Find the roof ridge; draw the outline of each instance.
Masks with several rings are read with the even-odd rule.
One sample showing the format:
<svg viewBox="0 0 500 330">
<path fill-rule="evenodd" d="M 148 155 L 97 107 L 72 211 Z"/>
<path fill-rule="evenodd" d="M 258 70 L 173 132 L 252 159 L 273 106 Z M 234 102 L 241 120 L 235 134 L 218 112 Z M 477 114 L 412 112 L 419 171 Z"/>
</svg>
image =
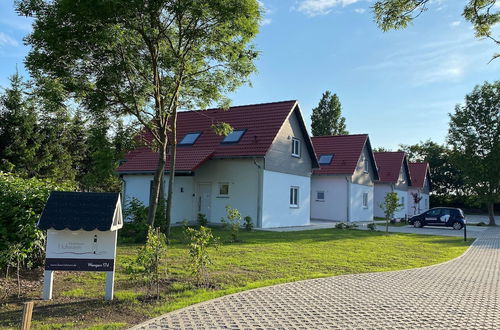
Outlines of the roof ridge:
<svg viewBox="0 0 500 330">
<path fill-rule="evenodd" d="M 360 134 L 356 134 L 338 135 L 331 135 L 315 136 L 310 137 L 312 138 L 323 138 L 340 137 L 358 136 L 368 136 L 368 134 L 366 133 L 358 133 Z"/>
<path fill-rule="evenodd" d="M 295 103 L 299 101 L 297 100 L 286 100 L 282 101 L 267 102 L 259 103 L 249 104 L 230 106 L 229 109 L 236 108 L 248 107 L 257 106 L 268 105 L 282 103 L 294 102 Z M 223 110 L 225 109 L 218 107 L 220 108 L 197 109 L 195 110 L 182 110 L 178 112 L 180 113 L 184 113 L 201 111 L 205 112 L 208 111 L 212 111 Z"/>
</svg>

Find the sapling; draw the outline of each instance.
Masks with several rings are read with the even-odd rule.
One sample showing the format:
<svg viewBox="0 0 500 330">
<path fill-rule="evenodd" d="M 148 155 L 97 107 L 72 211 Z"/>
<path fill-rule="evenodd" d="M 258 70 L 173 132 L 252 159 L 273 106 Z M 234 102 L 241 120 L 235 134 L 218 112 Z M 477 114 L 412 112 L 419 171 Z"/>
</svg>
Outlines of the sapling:
<svg viewBox="0 0 500 330">
<path fill-rule="evenodd" d="M 399 198 L 396 192 L 388 192 L 385 197 L 383 203 L 379 205 L 384 211 L 386 223 L 386 233 L 388 233 L 388 228 L 389 220 L 393 218 L 396 211 L 400 210 L 403 205 L 399 202 Z"/>
</svg>

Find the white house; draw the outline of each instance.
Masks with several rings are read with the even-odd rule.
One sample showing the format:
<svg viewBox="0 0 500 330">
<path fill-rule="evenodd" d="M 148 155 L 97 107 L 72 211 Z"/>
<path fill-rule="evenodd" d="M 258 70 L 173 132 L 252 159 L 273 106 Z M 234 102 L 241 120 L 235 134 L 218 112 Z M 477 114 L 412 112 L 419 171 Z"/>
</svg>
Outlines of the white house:
<svg viewBox="0 0 500 330">
<path fill-rule="evenodd" d="M 421 162 L 419 163 L 409 163 L 409 168 L 412 184 L 408 190 L 408 215 L 412 216 L 427 211 L 429 208 L 429 194 L 432 187 L 429 164 L 426 162 Z M 417 203 L 415 201 L 419 199 L 421 200 Z"/>
<path fill-rule="evenodd" d="M 225 205 L 237 208 L 243 216 L 250 216 L 257 228 L 265 228 L 308 225 L 310 221 L 310 179 L 313 168 L 318 168 L 317 159 L 298 104 L 295 100 L 271 103 L 232 107 L 227 111 L 220 109 L 180 112 L 178 116 L 177 126 L 178 138 L 172 217 L 173 222 L 196 219 L 198 213 L 205 214 L 210 222 L 216 223 L 226 216 Z M 154 171 L 158 160 L 158 154 L 145 147 L 140 147 L 127 155 L 125 160 L 117 170 L 123 181 L 123 192 L 125 201 L 136 198 L 148 206 Z M 231 125 L 234 129 L 232 133 L 226 136 L 218 136 L 213 131 L 211 125 L 224 122 Z M 168 182 L 169 167 L 165 173 L 165 183 Z"/>
<path fill-rule="evenodd" d="M 312 137 L 312 141 L 319 161 L 320 168 L 313 171 L 313 175 L 311 179 L 311 219 L 343 221 L 373 221 L 374 180 L 378 180 L 378 174 L 368 135 L 361 134 L 358 135 Z"/>
<path fill-rule="evenodd" d="M 380 206 L 384 201 L 385 197 L 388 192 L 396 192 L 403 206 L 394 214 L 395 218 L 405 218 L 408 214 L 408 189 L 412 184 L 407 158 L 404 152 L 375 152 L 374 154 L 376 163 L 378 168 L 379 180 L 375 182 L 374 191 L 374 217 L 385 217 L 384 211 Z"/>
</svg>

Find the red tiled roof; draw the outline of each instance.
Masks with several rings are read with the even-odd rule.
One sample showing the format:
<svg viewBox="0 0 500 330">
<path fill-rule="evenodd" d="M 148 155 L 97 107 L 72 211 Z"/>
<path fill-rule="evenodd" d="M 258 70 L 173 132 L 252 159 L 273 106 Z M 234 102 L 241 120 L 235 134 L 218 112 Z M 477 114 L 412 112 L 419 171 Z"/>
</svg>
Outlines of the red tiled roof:
<svg viewBox="0 0 500 330">
<path fill-rule="evenodd" d="M 396 183 L 398 180 L 401 168 L 404 166 L 408 176 L 410 175 L 406 166 L 407 164 L 406 157 L 404 152 L 375 152 L 374 154 L 376 163 L 377 163 L 379 175 L 379 182 L 385 182 Z M 410 176 L 409 180 L 410 184 L 411 182 Z"/>
<path fill-rule="evenodd" d="M 353 174 L 356 168 L 359 159 L 362 153 L 365 143 L 369 142 L 367 134 L 361 134 L 357 135 L 347 135 L 329 136 L 311 137 L 318 160 L 321 155 L 333 154 L 334 156 L 330 164 L 328 165 L 320 165 L 320 169 L 313 170 L 313 174 Z"/>
<path fill-rule="evenodd" d="M 423 162 L 419 163 L 409 163 L 409 169 L 412 180 L 412 186 L 418 188 L 423 188 L 424 186 L 426 176 L 429 170 L 429 164 L 426 162 Z"/>
<path fill-rule="evenodd" d="M 178 113 L 177 128 L 178 143 L 188 133 L 201 132 L 200 136 L 192 146 L 177 146 L 176 170 L 183 171 L 189 171 L 193 170 L 208 158 L 238 157 L 245 156 L 264 156 L 267 152 L 279 130 L 297 104 L 296 100 L 288 101 L 241 106 L 232 107 L 228 110 L 216 109 L 193 111 L 183 111 Z M 156 167 L 158 154 L 145 147 L 141 147 L 127 154 L 124 163 L 118 167 L 117 172 L 142 171 L 153 171 Z M 247 129 L 238 143 L 228 144 L 221 144 L 223 137 L 215 134 L 210 125 L 223 122 L 229 124 L 235 129 Z M 145 135 L 146 141 L 152 137 Z M 169 170 L 169 165 L 167 160 L 167 170 Z"/>
</svg>

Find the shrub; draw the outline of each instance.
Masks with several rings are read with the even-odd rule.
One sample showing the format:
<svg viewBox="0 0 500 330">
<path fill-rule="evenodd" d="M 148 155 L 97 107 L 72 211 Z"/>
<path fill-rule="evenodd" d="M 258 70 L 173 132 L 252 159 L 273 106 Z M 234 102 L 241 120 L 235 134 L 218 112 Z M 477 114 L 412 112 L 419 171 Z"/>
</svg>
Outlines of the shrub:
<svg viewBox="0 0 500 330">
<path fill-rule="evenodd" d="M 218 244 L 218 239 L 213 236 L 211 229 L 200 225 L 199 229 L 187 227 L 185 230 L 186 235 L 189 239 L 188 248 L 189 246 L 190 263 L 190 267 L 195 278 L 196 284 L 199 287 L 208 287 L 208 266 L 212 263 L 207 249 L 212 246 L 217 248 Z"/>
<path fill-rule="evenodd" d="M 485 223 L 481 221 L 482 222 L 477 223 L 477 226 L 486 226 L 486 223 Z"/>
<path fill-rule="evenodd" d="M 122 243 L 145 243 L 149 226 L 147 221 L 148 211 L 148 207 L 136 198 L 132 198 L 127 200 L 124 206 L 123 215 L 125 220 L 123 228 L 119 230 L 119 241 Z M 165 222 L 163 210 L 164 210 L 163 203 L 159 203 L 156 214 L 155 222 L 161 229 Z"/>
<path fill-rule="evenodd" d="M 163 257 L 166 252 L 167 247 L 167 243 L 165 235 L 161 233 L 159 228 L 154 228 L 150 227 L 148 230 L 147 239 L 145 245 L 138 250 L 137 262 L 143 269 L 142 271 L 144 280 L 150 285 L 155 284 L 156 288 L 157 299 L 160 299 L 160 291 L 159 287 L 160 279 L 160 268 L 163 262 Z"/>
<path fill-rule="evenodd" d="M 239 233 L 239 230 L 241 226 L 241 216 L 240 212 L 236 209 L 229 206 L 225 207 L 227 215 L 227 219 L 221 218 L 221 222 L 225 225 L 223 226 L 230 231 L 231 241 L 232 242 L 237 242 L 239 241 L 238 237 Z"/>
<path fill-rule="evenodd" d="M 251 217 L 250 216 L 246 216 L 244 219 L 244 226 L 245 230 L 250 232 L 252 231 L 254 226 L 253 227 L 253 222 Z"/>
<path fill-rule="evenodd" d="M 208 220 L 205 214 L 199 213 L 198 213 L 197 217 L 197 221 L 199 226 L 205 226 L 205 228 L 208 224 Z"/>
<path fill-rule="evenodd" d="M 376 229 L 377 228 L 375 223 L 369 223 L 367 226 L 367 228 L 371 231 L 375 231 Z"/>
<path fill-rule="evenodd" d="M 358 225 L 354 223 L 347 223 L 341 222 L 335 225 L 336 230 L 337 229 L 353 229 L 358 227 Z"/>
<path fill-rule="evenodd" d="M 34 178 L 25 179 L 9 173 L 0 172 L 0 247 L 3 257 L 0 257 L 0 267 L 3 268 L 7 265 L 8 259 L 7 252 L 12 245 L 18 244 L 19 252 L 27 255 L 23 258 L 21 266 L 31 268 L 43 264 L 45 246 L 45 235 L 43 231 L 37 229 L 36 224 L 39 219 L 49 195 L 51 191 L 58 190 L 63 190 L 70 191 L 74 190 L 74 186 L 69 183 L 58 184 L 48 180 L 42 180 Z"/>
</svg>

